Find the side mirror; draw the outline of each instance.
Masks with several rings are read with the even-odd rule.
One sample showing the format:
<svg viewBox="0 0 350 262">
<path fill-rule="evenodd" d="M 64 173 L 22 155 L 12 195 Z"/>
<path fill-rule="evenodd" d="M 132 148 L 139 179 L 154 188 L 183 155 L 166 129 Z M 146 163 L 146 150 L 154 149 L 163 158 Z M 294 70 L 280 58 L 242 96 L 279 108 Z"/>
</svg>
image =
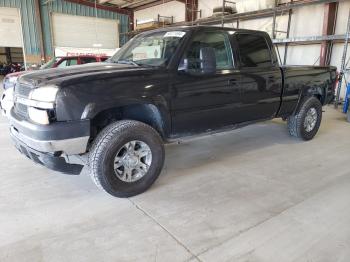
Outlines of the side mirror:
<svg viewBox="0 0 350 262">
<path fill-rule="evenodd" d="M 210 47 L 200 48 L 200 57 L 196 59 L 188 59 L 186 58 L 182 60 L 178 68 L 179 73 L 180 72 L 185 72 L 189 74 L 196 75 L 211 74 L 215 74 L 216 72 L 216 60 L 215 49 Z"/>
<path fill-rule="evenodd" d="M 216 71 L 216 60 L 215 49 L 210 47 L 200 48 L 200 66 L 202 73 L 207 74 L 214 74 Z"/>
</svg>

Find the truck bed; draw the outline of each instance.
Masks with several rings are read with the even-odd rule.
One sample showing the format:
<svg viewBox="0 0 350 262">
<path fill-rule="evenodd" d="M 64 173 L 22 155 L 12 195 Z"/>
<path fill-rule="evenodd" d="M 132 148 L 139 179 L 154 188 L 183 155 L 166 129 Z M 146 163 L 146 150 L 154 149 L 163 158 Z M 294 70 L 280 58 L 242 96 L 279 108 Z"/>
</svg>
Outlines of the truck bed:
<svg viewBox="0 0 350 262">
<path fill-rule="evenodd" d="M 336 67 L 330 66 L 326 67 L 322 66 L 282 66 L 281 69 L 283 76 L 283 87 L 281 105 L 278 115 L 280 116 L 289 115 L 295 110 L 300 98 L 312 92 L 317 93 L 322 105 L 330 103 L 334 100 L 334 92 L 336 80 Z"/>
</svg>

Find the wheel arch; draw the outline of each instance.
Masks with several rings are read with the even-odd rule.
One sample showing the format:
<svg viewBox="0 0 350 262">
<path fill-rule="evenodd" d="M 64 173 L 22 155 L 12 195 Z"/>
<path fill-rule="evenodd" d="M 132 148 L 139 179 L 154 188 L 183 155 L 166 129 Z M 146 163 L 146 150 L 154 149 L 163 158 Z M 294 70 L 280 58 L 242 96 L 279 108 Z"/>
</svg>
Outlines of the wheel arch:
<svg viewBox="0 0 350 262">
<path fill-rule="evenodd" d="M 154 128 L 161 136 L 164 140 L 168 136 L 170 128 L 170 117 L 167 111 L 164 107 L 157 105 L 149 103 L 130 103 L 130 104 L 121 106 L 111 107 L 105 108 L 96 112 L 90 116 L 91 121 L 92 133 L 93 136 L 96 136 L 101 130 L 112 122 L 120 120 L 134 120 L 142 122 Z"/>
<path fill-rule="evenodd" d="M 316 87 L 311 87 L 305 90 L 306 96 L 310 97 L 314 96 L 314 97 L 318 98 L 322 105 L 324 102 L 325 96 L 325 92 L 323 87 L 318 86 Z"/>
<path fill-rule="evenodd" d="M 325 93 L 323 88 L 319 86 L 313 86 L 315 87 L 310 87 L 302 88 L 299 94 L 298 102 L 293 114 L 297 113 L 300 109 L 300 108 L 306 99 L 312 97 L 316 97 L 323 106 L 325 98 Z"/>
</svg>

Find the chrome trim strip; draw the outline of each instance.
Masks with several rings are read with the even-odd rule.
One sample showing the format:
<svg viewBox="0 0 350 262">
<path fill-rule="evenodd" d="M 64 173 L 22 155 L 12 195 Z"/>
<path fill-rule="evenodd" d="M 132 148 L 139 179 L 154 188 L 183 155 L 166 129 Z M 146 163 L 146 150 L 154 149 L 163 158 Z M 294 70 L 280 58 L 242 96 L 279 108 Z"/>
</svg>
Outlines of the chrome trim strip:
<svg viewBox="0 0 350 262">
<path fill-rule="evenodd" d="M 27 106 L 40 108 L 45 109 L 53 109 L 54 107 L 54 103 L 50 102 L 46 102 L 33 100 L 26 98 L 18 96 L 16 96 L 15 101 L 17 103 L 19 103 Z"/>
<path fill-rule="evenodd" d="M 85 153 L 88 144 L 89 136 L 60 140 L 54 140 L 48 141 L 36 140 L 24 135 L 19 133 L 14 127 L 10 127 L 10 133 L 13 138 L 19 140 L 31 148 L 41 152 L 51 152 L 62 151 L 68 155 L 72 155 Z"/>
</svg>

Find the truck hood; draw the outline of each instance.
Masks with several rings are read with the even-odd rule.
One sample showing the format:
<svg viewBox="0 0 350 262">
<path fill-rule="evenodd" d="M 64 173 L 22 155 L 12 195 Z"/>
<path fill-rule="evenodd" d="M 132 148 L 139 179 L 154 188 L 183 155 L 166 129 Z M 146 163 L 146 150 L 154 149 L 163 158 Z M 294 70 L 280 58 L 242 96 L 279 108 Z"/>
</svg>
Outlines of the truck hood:
<svg viewBox="0 0 350 262">
<path fill-rule="evenodd" d="M 102 62 L 104 63 L 93 63 L 82 65 L 72 66 L 64 68 L 57 68 L 41 70 L 25 74 L 21 76 L 19 80 L 21 83 L 25 83 L 37 87 L 44 85 L 53 84 L 63 86 L 70 83 L 80 81 L 82 80 L 87 81 L 91 79 L 95 80 L 102 79 L 108 77 L 139 75 L 145 74 L 149 74 L 155 71 L 157 69 L 154 67 L 140 66 L 124 64 L 110 63 Z"/>
</svg>

